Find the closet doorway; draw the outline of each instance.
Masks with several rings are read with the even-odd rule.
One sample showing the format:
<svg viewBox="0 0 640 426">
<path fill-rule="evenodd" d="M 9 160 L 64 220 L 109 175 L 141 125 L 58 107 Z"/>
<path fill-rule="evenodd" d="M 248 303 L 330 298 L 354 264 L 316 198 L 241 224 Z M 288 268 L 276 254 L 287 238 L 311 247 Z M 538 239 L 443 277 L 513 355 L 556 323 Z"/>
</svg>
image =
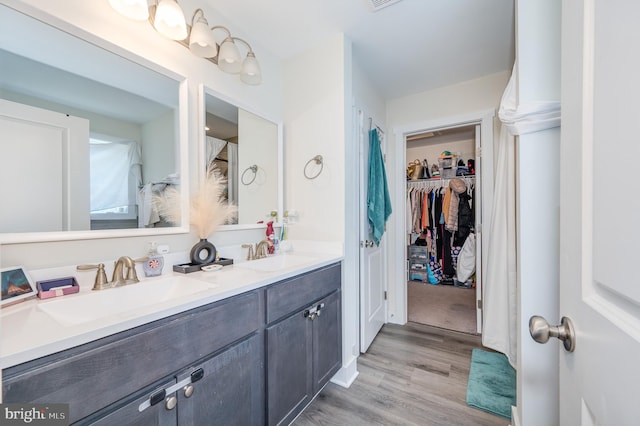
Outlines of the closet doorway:
<svg viewBox="0 0 640 426">
<path fill-rule="evenodd" d="M 493 109 L 473 115 L 440 120 L 420 125 L 409 126 L 396 132 L 397 139 L 397 160 L 403 159 L 402 170 L 406 170 L 409 163 L 428 163 L 429 175 L 424 172 L 412 180 L 410 175 L 403 176 L 402 182 L 398 181 L 396 188 L 405 194 L 402 205 L 397 204 L 399 210 L 407 213 L 397 219 L 396 228 L 404 237 L 396 239 L 396 265 L 402 264 L 402 277 L 398 273 L 399 314 L 407 321 L 418 322 L 458 331 L 480 334 L 482 329 L 483 266 L 486 262 L 482 255 L 487 243 L 482 234 L 482 224 L 490 222 L 492 198 L 492 193 L 481 189 L 493 187 Z M 443 209 L 442 198 L 438 209 L 428 210 L 428 233 L 430 248 L 416 245 L 424 220 L 416 226 L 408 195 L 412 191 L 427 193 L 431 197 L 440 196 L 456 177 L 457 193 L 461 193 L 460 181 L 464 182 L 466 201 L 473 215 L 470 238 L 456 238 L 457 229 L 444 238 L 445 225 L 440 223 Z M 456 275 L 458 249 L 463 246 L 467 239 L 474 249 L 472 278 L 466 277 L 460 281 Z M 465 255 L 464 259 L 468 274 L 469 256 Z M 429 198 L 431 208 L 435 207 L 434 198 Z M 437 169 L 441 176 L 432 176 Z M 447 254 L 451 246 L 457 248 Z M 456 171 L 443 170 L 449 167 Z M 458 171 L 467 175 L 459 176 Z"/>
<path fill-rule="evenodd" d="M 407 283 L 408 317 L 409 321 L 472 334 L 477 333 L 475 255 L 475 219 L 474 208 L 480 197 L 475 190 L 475 177 L 476 147 L 480 132 L 478 124 L 459 127 L 432 130 L 406 136 L 406 157 L 413 166 L 413 172 L 408 166 L 407 181 L 407 246 L 408 278 Z M 449 188 L 456 185 L 457 192 Z"/>
</svg>

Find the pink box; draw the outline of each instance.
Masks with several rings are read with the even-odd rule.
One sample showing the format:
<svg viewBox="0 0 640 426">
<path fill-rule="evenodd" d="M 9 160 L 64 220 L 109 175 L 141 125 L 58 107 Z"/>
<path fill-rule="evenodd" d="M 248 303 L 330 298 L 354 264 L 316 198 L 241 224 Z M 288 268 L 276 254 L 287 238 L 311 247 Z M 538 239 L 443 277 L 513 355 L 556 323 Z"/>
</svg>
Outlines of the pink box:
<svg viewBox="0 0 640 426">
<path fill-rule="evenodd" d="M 38 298 L 43 299 L 51 298 L 75 293 L 79 292 L 80 288 L 75 278 L 76 277 L 67 277 L 63 278 L 49 280 L 39 281 L 36 284 L 38 294 Z"/>
</svg>

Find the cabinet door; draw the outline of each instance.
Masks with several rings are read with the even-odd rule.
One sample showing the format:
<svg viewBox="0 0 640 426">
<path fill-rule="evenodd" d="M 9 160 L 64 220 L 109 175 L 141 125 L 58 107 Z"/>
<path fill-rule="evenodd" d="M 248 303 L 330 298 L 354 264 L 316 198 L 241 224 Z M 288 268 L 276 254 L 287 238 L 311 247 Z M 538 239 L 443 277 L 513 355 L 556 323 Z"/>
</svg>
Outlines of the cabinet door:
<svg viewBox="0 0 640 426">
<path fill-rule="evenodd" d="M 203 369 L 203 378 L 191 384 L 194 392 L 189 395 L 185 388 L 177 390 L 178 402 L 178 424 L 182 426 L 223 425 L 227 426 L 238 425 L 264 425 L 264 389 L 263 335 L 258 333 L 206 361 L 187 370 L 177 378 L 179 383 L 198 369 Z"/>
<path fill-rule="evenodd" d="M 124 426 L 176 426 L 177 418 L 176 408 L 168 410 L 166 406 L 166 399 L 155 405 L 148 407 L 141 412 L 138 409 L 143 402 L 148 401 L 151 395 L 155 392 L 159 390 L 165 389 L 176 383 L 174 379 L 154 387 L 147 392 L 142 392 L 127 401 L 124 401 L 121 406 L 117 403 L 113 405 L 118 408 L 103 415 L 107 410 L 74 423 L 74 425 L 113 426 L 113 425 Z M 168 394 L 167 398 L 172 397 Z"/>
<path fill-rule="evenodd" d="M 267 348 L 267 391 L 268 425 L 288 424 L 310 401 L 313 395 L 312 384 L 312 321 L 304 316 L 304 312 L 300 311 L 267 328 L 266 332 Z"/>
<path fill-rule="evenodd" d="M 340 290 L 318 302 L 318 305 L 325 304 L 320 310 L 320 315 L 315 318 L 312 322 L 313 326 L 313 358 L 314 362 L 313 369 L 313 394 L 317 393 L 341 367 L 342 351 L 341 320 L 341 311 Z"/>
</svg>

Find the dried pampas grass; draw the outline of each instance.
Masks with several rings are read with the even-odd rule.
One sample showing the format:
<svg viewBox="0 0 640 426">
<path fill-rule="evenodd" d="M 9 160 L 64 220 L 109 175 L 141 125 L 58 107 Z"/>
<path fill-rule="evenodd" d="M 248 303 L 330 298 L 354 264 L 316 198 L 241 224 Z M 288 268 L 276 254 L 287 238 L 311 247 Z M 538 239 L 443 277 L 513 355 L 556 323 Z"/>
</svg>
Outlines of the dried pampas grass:
<svg viewBox="0 0 640 426">
<path fill-rule="evenodd" d="M 219 226 L 236 217 L 237 213 L 237 206 L 228 203 L 222 198 L 226 185 L 226 180 L 215 167 L 209 167 L 207 171 L 207 175 L 199 189 L 192 195 L 190 205 L 190 224 L 196 229 L 199 239 L 205 239 Z M 179 224 L 181 220 L 180 193 L 176 188 L 167 188 L 162 196 L 154 196 L 154 202 L 159 215 L 174 224 Z"/>
</svg>

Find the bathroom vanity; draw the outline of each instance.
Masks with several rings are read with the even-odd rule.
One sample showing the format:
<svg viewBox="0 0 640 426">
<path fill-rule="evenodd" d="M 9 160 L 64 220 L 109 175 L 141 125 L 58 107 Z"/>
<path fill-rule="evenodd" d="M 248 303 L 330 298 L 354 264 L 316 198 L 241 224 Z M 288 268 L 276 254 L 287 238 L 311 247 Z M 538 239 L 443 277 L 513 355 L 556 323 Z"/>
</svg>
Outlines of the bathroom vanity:
<svg viewBox="0 0 640 426">
<path fill-rule="evenodd" d="M 258 263 L 252 271 L 250 263 L 228 267 L 228 276 L 199 273 L 199 279 L 216 281 L 210 293 L 200 293 L 203 304 L 54 353 L 7 367 L 3 371 L 3 402 L 69 403 L 71 424 L 122 425 L 126 424 L 165 425 L 181 424 L 262 425 L 288 424 L 297 416 L 341 367 L 341 262 L 334 259 L 306 266 L 285 268 L 286 274 L 266 270 Z M 238 280 L 245 276 L 245 282 L 232 285 L 226 280 Z M 230 290 L 226 286 L 234 286 L 236 294 L 225 298 Z"/>
</svg>

